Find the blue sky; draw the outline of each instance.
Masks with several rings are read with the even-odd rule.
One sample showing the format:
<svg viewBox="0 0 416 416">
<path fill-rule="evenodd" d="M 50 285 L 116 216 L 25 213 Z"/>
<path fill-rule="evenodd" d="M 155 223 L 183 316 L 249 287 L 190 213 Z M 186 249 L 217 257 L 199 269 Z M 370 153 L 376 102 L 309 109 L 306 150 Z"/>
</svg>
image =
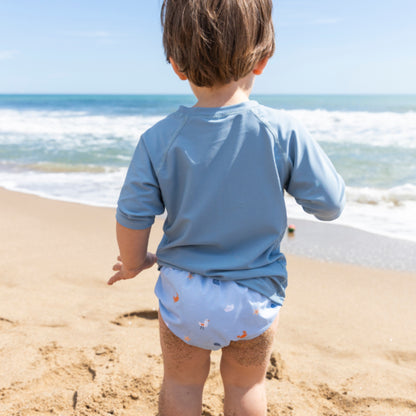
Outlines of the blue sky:
<svg viewBox="0 0 416 416">
<path fill-rule="evenodd" d="M 163 55 L 159 14 L 161 0 L 0 0 L 0 93 L 190 93 L 189 87 L 174 76 Z M 416 93 L 416 0 L 411 0 L 280 0 L 274 2 L 274 19 L 277 36 L 277 51 L 262 76 L 257 78 L 254 93 L 295 93 L 299 94 L 328 93 Z"/>
</svg>

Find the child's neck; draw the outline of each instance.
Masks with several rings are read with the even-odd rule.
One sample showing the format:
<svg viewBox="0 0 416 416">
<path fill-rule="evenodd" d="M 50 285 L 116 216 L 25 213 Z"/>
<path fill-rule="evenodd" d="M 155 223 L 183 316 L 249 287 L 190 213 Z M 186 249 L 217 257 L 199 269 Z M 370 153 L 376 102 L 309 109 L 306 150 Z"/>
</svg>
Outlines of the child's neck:
<svg viewBox="0 0 416 416">
<path fill-rule="evenodd" d="M 194 107 L 221 107 L 235 105 L 248 101 L 254 82 L 254 76 L 251 74 L 237 81 L 234 81 L 221 86 L 211 87 L 198 87 L 191 83 L 190 84 L 195 96 L 198 100 Z"/>
</svg>

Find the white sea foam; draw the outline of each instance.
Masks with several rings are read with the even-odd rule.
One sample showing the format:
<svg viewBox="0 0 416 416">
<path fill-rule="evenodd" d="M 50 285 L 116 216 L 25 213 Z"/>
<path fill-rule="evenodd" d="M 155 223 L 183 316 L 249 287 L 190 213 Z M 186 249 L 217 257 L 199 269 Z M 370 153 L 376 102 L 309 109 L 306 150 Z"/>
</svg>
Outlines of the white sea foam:
<svg viewBox="0 0 416 416">
<path fill-rule="evenodd" d="M 93 141 L 95 146 L 104 144 L 112 138 L 117 137 L 130 142 L 136 142 L 142 133 L 163 117 L 136 115 L 138 116 L 94 115 L 79 111 L 49 111 L 0 109 L 0 144 L 25 144 L 42 141 L 52 146 L 58 143 L 60 147 L 74 148 L 89 145 L 88 138 Z"/>
<path fill-rule="evenodd" d="M 131 142 L 136 142 L 138 138 L 144 131 L 162 118 L 161 116 L 125 115 L 92 115 L 82 111 L 52 111 L 0 109 L 0 143 L 5 144 L 11 143 L 16 144 L 42 140 L 51 141 L 51 145 L 58 142 L 62 145 L 65 141 L 69 147 L 86 146 L 85 140 L 90 136 L 98 145 L 100 140 L 104 142 L 110 138 L 118 137 Z M 331 143 L 348 143 L 365 144 L 369 146 L 399 146 L 405 148 L 416 148 L 416 112 L 399 113 L 387 112 L 372 113 L 368 112 L 352 112 L 317 110 L 292 110 L 287 111 L 302 121 L 318 141 L 323 141 Z"/>
<path fill-rule="evenodd" d="M 364 204 L 375 205 L 398 206 L 402 205 L 408 202 L 416 202 L 416 185 L 410 184 L 404 184 L 406 185 L 399 186 L 389 189 L 378 189 L 366 187 L 362 188 L 357 188 L 347 187 L 347 196 L 348 200 L 355 203 Z"/>
<path fill-rule="evenodd" d="M 343 213 L 334 223 L 346 225 L 377 234 L 416 242 L 416 223 L 415 219 L 416 207 L 416 186 L 408 184 L 406 185 L 385 190 L 370 188 L 357 188 L 347 187 L 347 202 Z M 292 197 L 287 196 L 286 199 L 287 210 L 290 217 L 317 221 L 313 216 L 305 213 Z"/>
<path fill-rule="evenodd" d="M 403 186 L 385 190 L 366 188 L 347 188 L 347 203 L 344 211 L 340 218 L 333 222 L 350 226 L 378 234 L 412 241 L 416 241 L 416 223 L 415 219 L 416 207 L 416 186 L 412 185 Z M 69 173 L 50 173 L 35 171 L 12 172 L 8 171 L 0 171 L 0 186 L 12 190 L 39 195 L 43 197 L 98 206 L 115 207 L 117 200 L 126 172 L 126 168 L 115 170 L 108 170 L 102 173 L 73 172 Z M 314 217 L 305 213 L 292 197 L 288 196 L 286 200 L 288 212 L 287 216 L 315 221 Z"/>
<path fill-rule="evenodd" d="M 102 173 L 73 172 L 71 173 L 50 173 L 34 171 L 16 172 L 4 171 L 0 171 L 0 186 L 10 190 L 33 194 L 46 198 L 97 206 L 110 207 L 115 207 L 117 203 L 117 199 L 126 174 L 127 168 L 123 168 Z"/>
<path fill-rule="evenodd" d="M 94 205 L 115 207 L 132 149 L 142 133 L 163 117 L 136 115 L 95 115 L 81 111 L 48 111 L 0 109 L 0 145 L 4 145 L 3 161 L 0 160 L 0 186 L 13 190 L 35 194 L 45 197 Z M 330 143 L 343 143 L 353 148 L 361 146 L 398 147 L 404 155 L 410 154 L 405 179 L 413 183 L 414 175 L 411 165 L 412 152 L 416 149 L 416 113 L 379 113 L 314 110 L 290 110 L 291 114 L 300 119 L 318 140 Z M 416 241 L 416 185 L 412 183 L 383 189 L 372 187 L 365 187 L 360 175 L 375 175 L 363 163 L 362 170 L 352 173 L 357 186 L 347 188 L 347 206 L 343 214 L 337 222 L 380 234 Z M 288 198 L 288 216 L 312 219 L 292 199 Z M 100 159 L 100 153 L 111 154 L 111 166 L 125 166 L 121 168 L 108 168 L 106 158 Z M 21 157 L 21 149 L 40 153 L 26 160 L 26 153 Z M 377 157 L 388 157 L 391 149 L 383 149 L 382 156 L 375 155 L 374 163 L 379 163 Z M 86 160 L 76 159 L 82 151 L 92 157 Z M 59 150 L 63 155 L 60 159 L 47 158 Z M 401 184 L 404 179 L 400 178 L 393 185 Z M 348 158 L 355 157 L 347 153 Z M 373 154 L 373 148 L 368 153 Z"/>
<path fill-rule="evenodd" d="M 369 146 L 397 146 L 405 148 L 416 148 L 416 112 L 399 113 L 387 112 L 380 112 L 376 113 L 366 112 L 350 112 L 319 110 L 292 110 L 288 112 L 300 120 L 301 120 L 317 140 L 332 143 L 338 143 L 365 144 Z"/>
</svg>

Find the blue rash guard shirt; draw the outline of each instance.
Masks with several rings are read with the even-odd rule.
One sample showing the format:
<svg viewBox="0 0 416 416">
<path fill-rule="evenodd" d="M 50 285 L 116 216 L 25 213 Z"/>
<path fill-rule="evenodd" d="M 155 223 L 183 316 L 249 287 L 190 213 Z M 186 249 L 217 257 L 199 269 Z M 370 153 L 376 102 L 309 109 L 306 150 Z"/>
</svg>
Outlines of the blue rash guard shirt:
<svg viewBox="0 0 416 416">
<path fill-rule="evenodd" d="M 132 229 L 145 229 L 153 224 L 155 215 L 167 212 L 164 228 L 164 234 L 157 251 L 158 264 L 218 279 L 233 280 L 268 297 L 279 306 L 283 303 L 287 281 L 286 260 L 279 247 L 287 226 L 284 192 L 291 194 L 305 211 L 324 221 L 333 220 L 340 215 L 345 202 L 343 181 L 324 152 L 300 123 L 283 111 L 269 108 L 251 100 L 233 106 L 214 108 L 182 107 L 156 124 L 143 134 L 134 153 L 119 199 L 116 217 L 120 225 Z"/>
</svg>

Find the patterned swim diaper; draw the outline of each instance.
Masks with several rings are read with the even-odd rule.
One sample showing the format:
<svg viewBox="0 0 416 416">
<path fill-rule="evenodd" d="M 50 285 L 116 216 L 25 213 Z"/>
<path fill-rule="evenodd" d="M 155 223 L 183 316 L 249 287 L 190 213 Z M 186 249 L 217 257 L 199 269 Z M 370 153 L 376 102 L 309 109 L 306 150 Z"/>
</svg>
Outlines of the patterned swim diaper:
<svg viewBox="0 0 416 416">
<path fill-rule="evenodd" d="M 209 350 L 217 350 L 227 346 L 233 341 L 253 339 L 266 331 L 278 315 L 280 307 L 265 296 L 233 281 L 227 281 L 206 277 L 167 267 L 162 267 L 155 289 L 155 293 L 159 300 L 159 306 L 162 319 L 170 330 L 178 337 L 190 345 Z"/>
</svg>

